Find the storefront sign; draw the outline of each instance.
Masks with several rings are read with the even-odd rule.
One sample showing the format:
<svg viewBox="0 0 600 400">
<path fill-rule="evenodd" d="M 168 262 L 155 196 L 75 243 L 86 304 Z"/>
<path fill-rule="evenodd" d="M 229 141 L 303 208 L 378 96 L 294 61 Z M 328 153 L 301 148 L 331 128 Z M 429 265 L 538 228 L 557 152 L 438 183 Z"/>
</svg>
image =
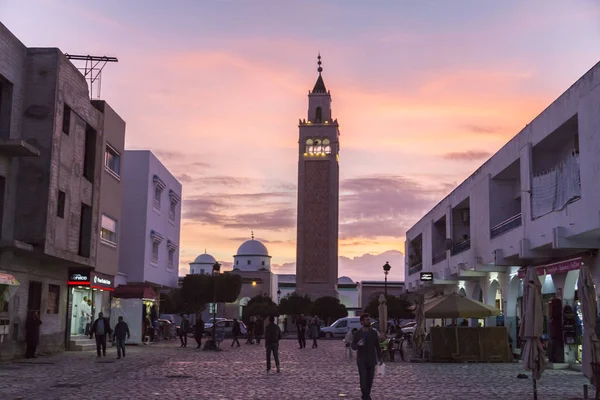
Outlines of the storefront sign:
<svg viewBox="0 0 600 400">
<path fill-rule="evenodd" d="M 545 265 L 544 266 L 534 267 L 538 276 L 547 275 L 545 274 L 551 275 L 563 273 L 566 273 L 570 271 L 580 269 L 582 262 L 582 258 L 576 258 L 572 259 L 554 263 Z M 523 279 L 526 275 L 527 268 L 521 268 L 518 272 L 518 278 Z"/>
<path fill-rule="evenodd" d="M 112 276 L 104 274 L 97 272 L 91 272 L 91 287 L 94 288 L 106 290 L 114 290 L 113 286 L 113 282 L 114 278 Z"/>
<path fill-rule="evenodd" d="M 426 282 L 428 282 L 433 281 L 434 277 L 432 272 L 421 272 L 420 275 L 420 280 Z"/>
<path fill-rule="evenodd" d="M 75 269 L 70 269 L 69 272 L 68 284 L 71 285 L 89 285 L 90 283 L 90 274 L 88 271 Z"/>
</svg>

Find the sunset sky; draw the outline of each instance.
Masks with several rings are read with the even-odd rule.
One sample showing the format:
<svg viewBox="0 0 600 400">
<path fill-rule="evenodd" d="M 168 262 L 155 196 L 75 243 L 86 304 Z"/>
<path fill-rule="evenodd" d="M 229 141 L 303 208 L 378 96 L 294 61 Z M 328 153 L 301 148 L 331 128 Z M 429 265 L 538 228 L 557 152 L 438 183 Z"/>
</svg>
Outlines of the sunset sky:
<svg viewBox="0 0 600 400">
<path fill-rule="evenodd" d="M 0 20 L 28 47 L 58 47 L 66 53 L 117 56 L 120 62 L 106 66 L 102 80 L 102 96 L 127 122 L 126 147 L 133 149 L 151 149 L 184 185 L 180 275 L 188 271 L 188 263 L 205 249 L 219 260 L 230 263 L 238 247 L 253 232 L 270 250 L 277 271 L 292 272 L 295 253 L 298 118 L 306 118 L 307 96 L 317 77 L 316 55 L 321 51 L 324 81 L 332 96 L 333 117 L 339 119 L 341 135 L 340 183 L 340 274 L 356 279 L 382 279 L 381 265 L 388 260 L 392 266 L 391 279 L 403 279 L 404 232 L 600 59 L 600 4 L 595 0 L 550 1 L 546 0 L 353 1 L 288 1 L 278 0 L 162 1 L 0 0 Z"/>
</svg>

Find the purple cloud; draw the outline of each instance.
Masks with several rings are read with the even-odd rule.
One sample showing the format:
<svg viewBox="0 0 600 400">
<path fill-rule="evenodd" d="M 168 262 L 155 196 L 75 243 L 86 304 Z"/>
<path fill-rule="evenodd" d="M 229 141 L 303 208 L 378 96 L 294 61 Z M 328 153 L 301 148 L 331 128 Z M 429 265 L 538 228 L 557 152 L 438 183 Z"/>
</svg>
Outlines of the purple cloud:
<svg viewBox="0 0 600 400">
<path fill-rule="evenodd" d="M 474 161 L 489 158 L 492 154 L 491 152 L 474 150 L 470 150 L 463 152 L 451 152 L 443 154 L 442 157 L 449 160 L 464 161 Z"/>
</svg>

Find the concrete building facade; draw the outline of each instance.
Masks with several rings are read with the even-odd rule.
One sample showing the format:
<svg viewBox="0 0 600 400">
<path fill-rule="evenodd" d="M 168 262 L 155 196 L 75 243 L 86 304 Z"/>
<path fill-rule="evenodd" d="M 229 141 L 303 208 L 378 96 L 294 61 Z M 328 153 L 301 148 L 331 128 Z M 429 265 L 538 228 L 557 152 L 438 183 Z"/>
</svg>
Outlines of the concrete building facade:
<svg viewBox="0 0 600 400">
<path fill-rule="evenodd" d="M 119 269 L 121 273 L 126 274 L 128 283 L 149 283 L 158 287 L 178 288 L 179 252 L 182 186 L 152 152 L 144 150 L 126 150 L 122 174 L 123 188 L 123 203 L 121 233 L 121 246 L 119 254 Z"/>
<path fill-rule="evenodd" d="M 504 324 L 509 331 L 515 347 L 519 346 L 518 329 L 521 306 L 523 267 L 535 266 L 543 284 L 546 324 L 545 331 L 552 342 L 551 361 L 571 363 L 578 358 L 578 349 L 567 344 L 559 334 L 552 339 L 548 304 L 557 298 L 563 305 L 578 309 L 576 286 L 580 266 L 587 263 L 591 268 L 596 282 L 600 282 L 600 258 L 596 255 L 600 244 L 600 182 L 597 177 L 600 165 L 600 62 L 589 71 L 411 228 L 407 231 L 405 251 L 406 256 L 405 275 L 407 291 L 456 291 L 502 309 Z M 433 277 L 426 275 L 421 281 L 421 273 L 432 273 Z"/>
<path fill-rule="evenodd" d="M 27 48 L 0 23 L 0 171 L 2 211 L 0 261 L 0 274 L 14 277 L 20 285 L 11 287 L 12 297 L 0 307 L 0 325 L 4 326 L 4 339 L 0 346 L 0 353 L 3 358 L 20 355 L 24 352 L 25 322 L 29 311 L 39 311 L 42 320 L 39 351 L 45 352 L 58 351 L 65 348 L 67 327 L 69 320 L 67 281 L 70 268 L 92 271 L 96 262 L 101 165 L 102 153 L 96 150 L 103 137 L 101 113 L 90 103 L 87 83 L 75 66 L 56 48 Z"/>
<path fill-rule="evenodd" d="M 337 120 L 332 118 L 331 107 L 331 94 L 327 91 L 322 77 L 321 58 L 319 54 L 318 69 L 319 75 L 313 89 L 309 94 L 308 118 L 299 121 L 297 242 L 296 276 L 298 293 L 308 294 L 313 298 L 328 296 L 337 297 L 338 267 L 339 196 L 339 128 Z"/>
</svg>

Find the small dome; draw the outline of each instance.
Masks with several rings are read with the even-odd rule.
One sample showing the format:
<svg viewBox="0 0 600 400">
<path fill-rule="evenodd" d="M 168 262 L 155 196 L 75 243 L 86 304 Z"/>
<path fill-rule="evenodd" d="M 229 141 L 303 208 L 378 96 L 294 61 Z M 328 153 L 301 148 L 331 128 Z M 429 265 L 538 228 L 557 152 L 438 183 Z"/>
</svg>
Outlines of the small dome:
<svg viewBox="0 0 600 400">
<path fill-rule="evenodd" d="M 343 284 L 350 284 L 354 283 L 351 278 L 350 278 L 346 276 L 343 276 L 338 278 L 338 283 Z"/>
<path fill-rule="evenodd" d="M 239 247 L 237 252 L 237 256 L 269 256 L 267 248 L 260 242 L 256 240 L 252 239 L 245 242 Z"/>
<path fill-rule="evenodd" d="M 212 265 L 217 262 L 216 261 L 214 257 L 210 255 L 205 253 L 198 256 L 192 263 L 193 264 L 208 264 Z"/>
</svg>

